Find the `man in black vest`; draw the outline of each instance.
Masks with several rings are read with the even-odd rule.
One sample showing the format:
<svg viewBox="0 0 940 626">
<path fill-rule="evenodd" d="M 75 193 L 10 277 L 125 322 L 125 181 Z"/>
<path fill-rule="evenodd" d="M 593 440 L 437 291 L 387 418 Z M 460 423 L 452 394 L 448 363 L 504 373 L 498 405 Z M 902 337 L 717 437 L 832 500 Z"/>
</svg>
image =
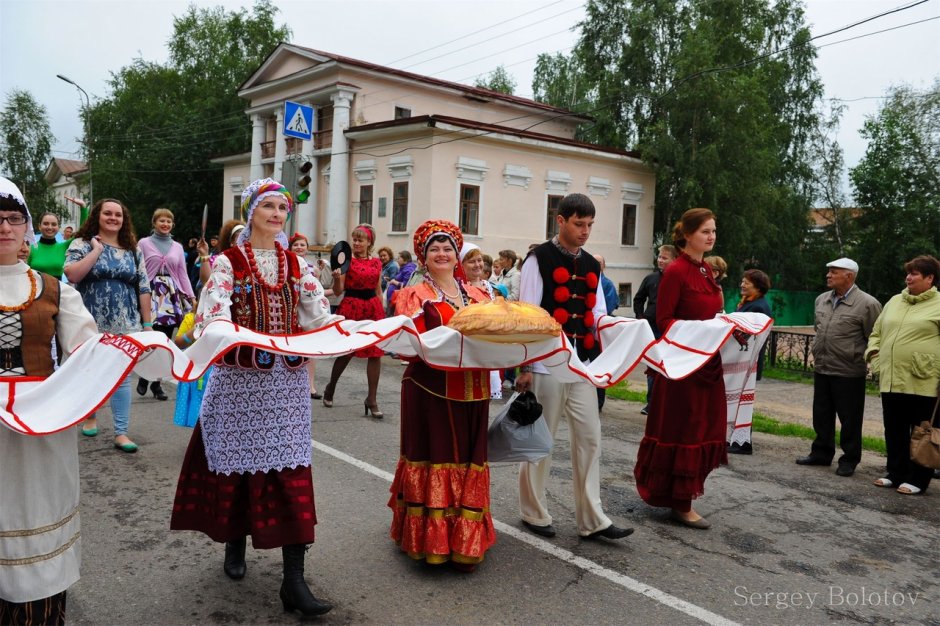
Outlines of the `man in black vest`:
<svg viewBox="0 0 940 626">
<path fill-rule="evenodd" d="M 595 321 L 607 312 L 600 284 L 601 267 L 597 260 L 582 248 L 588 239 L 594 222 L 595 206 L 584 194 L 570 194 L 561 200 L 557 214 L 558 235 L 531 251 L 522 268 L 519 300 L 539 305 L 561 323 L 566 336 L 582 361 L 586 363 L 599 355 Z M 571 440 L 571 453 L 576 515 L 579 535 L 591 539 L 619 539 L 630 535 L 634 530 L 617 527 L 603 512 L 600 495 L 601 429 L 595 387 L 587 382 L 561 383 L 553 379 L 540 363 L 523 367 L 516 381 L 516 389 L 523 391 L 531 388 L 543 406 L 543 414 L 553 437 L 563 414 L 567 418 Z M 543 537 L 552 537 L 556 535 L 545 497 L 545 486 L 550 473 L 551 455 L 534 464 L 522 463 L 520 469 L 520 506 L 523 523 L 529 530 Z"/>
</svg>

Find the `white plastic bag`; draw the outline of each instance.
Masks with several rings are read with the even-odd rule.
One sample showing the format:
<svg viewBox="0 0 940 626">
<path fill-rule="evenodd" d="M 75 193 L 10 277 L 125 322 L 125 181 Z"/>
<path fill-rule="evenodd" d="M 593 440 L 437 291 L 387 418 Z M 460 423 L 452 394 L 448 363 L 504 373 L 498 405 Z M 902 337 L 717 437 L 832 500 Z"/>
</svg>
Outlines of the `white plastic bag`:
<svg viewBox="0 0 940 626">
<path fill-rule="evenodd" d="M 488 462 L 492 463 L 501 462 L 536 462 L 547 456 L 551 452 L 553 441 L 544 417 L 540 417 L 530 425 L 521 425 L 507 417 L 512 404 L 519 394 L 514 392 L 505 405 L 497 415 L 488 429 Z"/>
</svg>

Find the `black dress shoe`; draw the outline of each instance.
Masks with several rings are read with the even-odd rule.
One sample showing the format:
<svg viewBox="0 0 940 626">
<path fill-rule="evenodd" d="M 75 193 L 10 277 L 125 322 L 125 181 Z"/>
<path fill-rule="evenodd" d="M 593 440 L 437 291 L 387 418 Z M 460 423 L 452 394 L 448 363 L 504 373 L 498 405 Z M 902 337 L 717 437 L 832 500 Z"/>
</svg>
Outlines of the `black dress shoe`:
<svg viewBox="0 0 940 626">
<path fill-rule="evenodd" d="M 800 465 L 821 466 L 827 466 L 831 465 L 831 461 L 829 461 L 810 455 L 807 456 L 796 458 L 796 464 Z"/>
<path fill-rule="evenodd" d="M 854 474 L 855 468 L 850 466 L 840 466 L 836 469 L 835 474 L 842 477 L 849 477 Z"/>
<path fill-rule="evenodd" d="M 542 526 L 530 523 L 524 520 L 522 522 L 524 526 L 537 535 L 548 538 L 552 538 L 556 536 L 556 531 L 551 524 Z"/>
<path fill-rule="evenodd" d="M 633 534 L 634 530 L 633 528 L 621 528 L 611 524 L 611 525 L 601 530 L 592 533 L 583 537 L 584 539 L 595 540 L 603 538 L 611 540 L 621 539 Z"/>
</svg>

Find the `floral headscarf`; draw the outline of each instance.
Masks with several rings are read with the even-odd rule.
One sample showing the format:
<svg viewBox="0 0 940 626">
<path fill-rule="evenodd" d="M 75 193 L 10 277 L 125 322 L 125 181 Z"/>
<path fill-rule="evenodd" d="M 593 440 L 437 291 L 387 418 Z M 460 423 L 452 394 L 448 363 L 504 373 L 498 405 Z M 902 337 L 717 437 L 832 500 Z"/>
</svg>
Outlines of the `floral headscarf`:
<svg viewBox="0 0 940 626">
<path fill-rule="evenodd" d="M 243 244 L 251 238 L 251 222 L 254 209 L 263 198 L 276 194 L 284 195 L 288 202 L 288 213 L 292 212 L 295 205 L 290 193 L 285 186 L 271 178 L 264 178 L 252 182 L 243 190 L 241 198 L 241 213 L 246 223 L 238 238 L 238 243 Z M 289 246 L 286 234 L 282 232 L 277 235 L 276 239 L 285 249 Z"/>
</svg>

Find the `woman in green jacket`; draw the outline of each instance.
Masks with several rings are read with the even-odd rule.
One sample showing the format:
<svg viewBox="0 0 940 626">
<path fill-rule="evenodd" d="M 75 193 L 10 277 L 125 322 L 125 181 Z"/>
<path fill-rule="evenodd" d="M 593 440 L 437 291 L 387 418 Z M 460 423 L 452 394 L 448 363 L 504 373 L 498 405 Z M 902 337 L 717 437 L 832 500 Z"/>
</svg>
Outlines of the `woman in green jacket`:
<svg viewBox="0 0 940 626">
<path fill-rule="evenodd" d="M 887 475 L 873 483 L 880 487 L 897 487 L 898 493 L 910 495 L 925 493 L 934 471 L 914 463 L 910 457 L 909 446 L 913 427 L 932 417 L 940 383 L 940 298 L 935 284 L 940 274 L 940 262 L 932 256 L 921 255 L 905 264 L 907 287 L 887 303 L 874 325 L 864 357 L 871 362 L 873 371 L 879 375 L 887 453 Z"/>
</svg>

